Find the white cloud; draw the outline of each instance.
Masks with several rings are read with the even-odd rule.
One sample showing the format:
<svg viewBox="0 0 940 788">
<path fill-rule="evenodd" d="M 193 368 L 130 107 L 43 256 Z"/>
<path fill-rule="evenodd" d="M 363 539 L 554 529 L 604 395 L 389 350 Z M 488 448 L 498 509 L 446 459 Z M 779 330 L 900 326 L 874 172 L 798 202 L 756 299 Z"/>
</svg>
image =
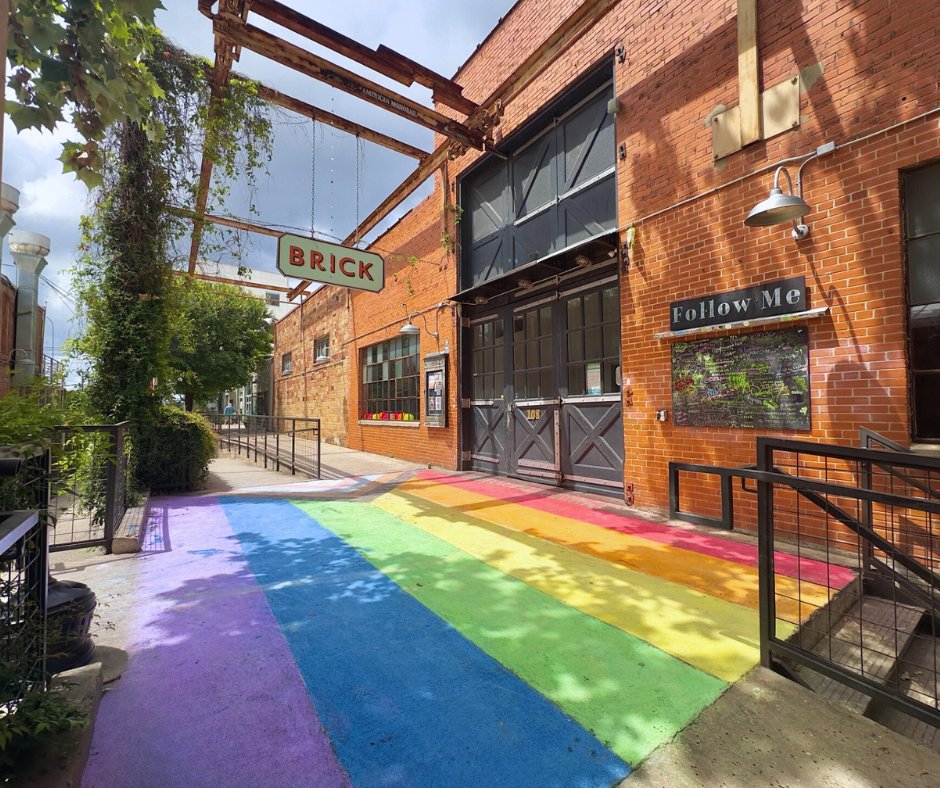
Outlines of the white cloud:
<svg viewBox="0 0 940 788">
<path fill-rule="evenodd" d="M 18 224 L 53 220 L 69 227 L 77 227 L 88 198 L 88 189 L 70 174 L 49 173 L 40 178 L 24 182 L 20 188 L 20 207 L 16 217 Z"/>
</svg>

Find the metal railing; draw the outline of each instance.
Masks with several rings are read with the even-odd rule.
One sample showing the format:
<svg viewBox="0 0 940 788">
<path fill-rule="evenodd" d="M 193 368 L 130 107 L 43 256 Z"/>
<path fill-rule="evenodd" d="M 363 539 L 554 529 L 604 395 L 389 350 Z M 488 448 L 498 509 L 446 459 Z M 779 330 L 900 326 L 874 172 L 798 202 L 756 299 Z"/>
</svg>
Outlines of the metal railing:
<svg viewBox="0 0 940 788">
<path fill-rule="evenodd" d="M 734 479 L 746 493 L 756 494 L 759 546 L 761 662 L 800 680 L 803 667 L 879 703 L 936 726 L 940 725 L 940 605 L 940 459 L 913 454 L 871 431 L 862 430 L 862 448 L 768 438 L 757 438 L 757 466 L 725 467 L 688 463 L 669 463 L 670 516 L 727 530 L 734 527 Z M 680 475 L 699 474 L 719 481 L 720 508 L 704 514 L 681 509 Z M 776 572 L 775 566 L 779 553 L 796 553 L 796 577 Z M 804 569 L 804 557 L 822 560 L 826 575 Z"/>
<path fill-rule="evenodd" d="M 205 415 L 212 425 L 218 439 L 220 449 L 225 449 L 275 470 L 288 470 L 293 474 L 299 473 L 319 479 L 321 470 L 321 432 L 319 419 L 269 416 L 228 415 L 211 413 Z"/>
<path fill-rule="evenodd" d="M 27 509 L 41 510 L 53 526 L 49 549 L 55 551 L 84 547 L 103 546 L 110 552 L 114 535 L 127 508 L 128 494 L 128 455 L 126 437 L 128 421 L 113 425 L 86 425 L 60 428 L 53 431 L 48 449 L 21 458 L 13 476 L 0 481 L 0 510 Z"/>
<path fill-rule="evenodd" d="M 55 525 L 49 550 L 56 551 L 81 547 L 103 546 L 110 552 L 113 537 L 126 511 L 128 498 L 128 471 L 129 459 L 126 437 L 129 421 L 112 425 L 84 425 L 56 430 L 51 448 L 51 472 L 48 485 L 49 495 L 48 509 Z"/>
<path fill-rule="evenodd" d="M 758 470 L 740 469 L 737 474 L 757 480 L 762 663 L 768 667 L 790 664 L 810 670 L 886 706 L 933 725 L 940 725 L 937 631 L 940 594 L 940 502 L 925 493 L 940 481 L 940 460 L 907 453 L 766 438 L 757 439 Z M 796 577 L 796 582 L 781 582 L 774 569 L 776 547 L 819 555 L 828 565 L 852 571 L 857 579 L 843 590 L 838 584 Z M 798 610 L 798 621 L 785 621 L 782 609 Z"/>
<path fill-rule="evenodd" d="M 0 716 L 12 715 L 31 691 L 44 686 L 46 651 L 46 601 L 48 568 L 47 527 L 36 511 L 18 511 L 0 514 Z"/>
</svg>

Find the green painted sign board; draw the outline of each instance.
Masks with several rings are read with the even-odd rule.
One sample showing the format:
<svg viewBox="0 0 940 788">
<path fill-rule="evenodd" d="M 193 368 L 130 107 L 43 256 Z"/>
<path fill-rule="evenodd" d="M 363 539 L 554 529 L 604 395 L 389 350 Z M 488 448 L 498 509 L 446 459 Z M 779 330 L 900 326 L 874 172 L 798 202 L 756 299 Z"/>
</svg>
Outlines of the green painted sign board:
<svg viewBox="0 0 940 788">
<path fill-rule="evenodd" d="M 278 239 L 277 269 L 286 276 L 374 292 L 380 292 L 384 286 L 384 261 L 381 256 L 354 248 L 329 243 L 297 235 L 285 234 Z"/>
</svg>

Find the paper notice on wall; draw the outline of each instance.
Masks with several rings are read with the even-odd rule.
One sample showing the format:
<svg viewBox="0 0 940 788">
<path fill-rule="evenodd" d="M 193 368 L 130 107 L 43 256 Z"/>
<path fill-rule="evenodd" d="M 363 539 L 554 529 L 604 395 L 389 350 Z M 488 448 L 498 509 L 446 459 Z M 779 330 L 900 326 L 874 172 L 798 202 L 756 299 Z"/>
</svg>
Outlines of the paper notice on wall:
<svg viewBox="0 0 940 788">
<path fill-rule="evenodd" d="M 589 395 L 599 395 L 603 393 L 601 379 L 601 366 L 599 362 L 594 362 L 586 364 L 586 393 Z"/>
</svg>

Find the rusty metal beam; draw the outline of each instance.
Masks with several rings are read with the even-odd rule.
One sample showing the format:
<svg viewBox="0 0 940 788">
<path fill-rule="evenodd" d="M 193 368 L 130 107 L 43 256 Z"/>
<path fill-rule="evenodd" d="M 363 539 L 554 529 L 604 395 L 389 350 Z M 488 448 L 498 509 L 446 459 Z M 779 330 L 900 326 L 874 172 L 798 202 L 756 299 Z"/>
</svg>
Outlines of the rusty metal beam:
<svg viewBox="0 0 940 788">
<path fill-rule="evenodd" d="M 210 122 L 216 113 L 220 96 L 227 83 L 234 62 L 240 56 L 240 49 L 220 37 L 216 25 L 216 20 L 234 19 L 243 21 L 247 17 L 250 0 L 235 0 L 235 2 L 221 2 L 219 12 L 213 22 L 215 57 L 210 94 L 208 115 Z M 212 151 L 208 149 L 208 138 L 204 143 L 204 147 L 196 196 L 195 215 L 188 267 L 189 274 L 194 273 L 202 236 L 203 224 L 201 220 L 206 208 L 213 167 Z M 200 2 L 200 11 L 204 10 L 205 2 Z"/>
<path fill-rule="evenodd" d="M 617 0 L 585 0 L 517 69 L 496 88 L 467 122 L 470 125 L 484 125 L 489 123 L 488 115 L 499 111 L 499 105 L 507 103 L 517 96 L 554 61 L 577 41 L 586 31 L 600 20 L 616 4 Z M 418 188 L 451 154 L 452 147 L 449 142 L 440 146 L 410 175 L 349 235 L 344 243 L 349 243 L 361 238 L 371 230 Z M 292 301 L 310 283 L 304 280 L 290 292 L 289 297 Z"/>
<path fill-rule="evenodd" d="M 273 237 L 280 237 L 285 231 L 229 217 L 218 216 L 210 214 L 204 214 L 200 217 L 202 222 L 224 226 Z M 195 219 L 200 218 L 195 211 L 174 206 L 167 206 L 167 212 L 185 218 Z"/>
<path fill-rule="evenodd" d="M 216 28 L 224 38 L 232 42 L 334 87 L 435 131 L 470 147 L 482 148 L 483 138 L 481 133 L 363 77 L 315 55 L 272 34 L 250 25 L 236 23 L 229 19 L 218 16 L 215 21 Z"/>
<path fill-rule="evenodd" d="M 259 84 L 258 91 L 259 98 L 287 109 L 305 117 L 309 117 L 346 132 L 421 161 L 428 156 L 428 152 L 359 124 L 353 122 L 265 86 Z"/>
<path fill-rule="evenodd" d="M 281 293 L 287 293 L 291 292 L 291 288 L 283 285 L 273 285 L 254 282 L 247 280 L 243 280 L 233 279 L 198 273 L 190 274 L 183 271 L 176 270 L 172 273 L 179 276 L 185 276 L 204 281 L 265 290 Z"/>
<path fill-rule="evenodd" d="M 314 20 L 275 0 L 254 0 L 251 11 L 283 27 L 407 86 L 417 83 L 431 89 L 434 100 L 468 115 L 477 110 L 477 105 L 462 95 L 462 87 L 453 81 L 435 72 L 383 45 L 374 50 Z"/>
</svg>

